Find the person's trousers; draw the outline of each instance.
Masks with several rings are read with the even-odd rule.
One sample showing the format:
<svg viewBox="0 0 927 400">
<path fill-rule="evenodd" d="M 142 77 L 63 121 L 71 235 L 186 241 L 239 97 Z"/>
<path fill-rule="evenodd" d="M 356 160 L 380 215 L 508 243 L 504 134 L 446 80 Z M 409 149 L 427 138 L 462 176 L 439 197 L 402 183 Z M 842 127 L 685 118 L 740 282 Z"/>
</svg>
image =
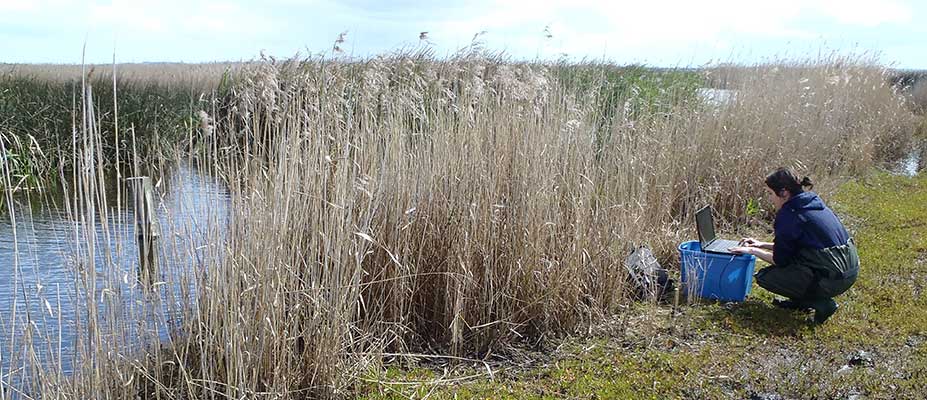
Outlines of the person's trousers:
<svg viewBox="0 0 927 400">
<path fill-rule="evenodd" d="M 859 260 L 855 245 L 851 240 L 847 245 L 837 246 L 819 250 L 811 249 L 802 250 L 793 262 L 784 266 L 771 266 L 758 271 L 755 275 L 758 285 L 771 292 L 794 300 L 808 301 L 835 297 L 843 293 L 853 285 L 858 277 L 859 267 Z"/>
</svg>

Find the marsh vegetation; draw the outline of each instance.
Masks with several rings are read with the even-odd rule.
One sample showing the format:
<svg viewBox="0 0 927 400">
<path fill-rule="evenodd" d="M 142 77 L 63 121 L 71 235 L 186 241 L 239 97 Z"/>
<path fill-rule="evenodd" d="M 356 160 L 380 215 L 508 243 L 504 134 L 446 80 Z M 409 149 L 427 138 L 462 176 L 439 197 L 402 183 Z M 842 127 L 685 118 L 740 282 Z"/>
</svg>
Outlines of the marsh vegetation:
<svg viewBox="0 0 927 400">
<path fill-rule="evenodd" d="M 871 59 L 841 56 L 694 71 L 660 70 L 595 63 L 523 63 L 471 50 L 440 60 L 426 51 L 397 53 L 361 61 L 319 58 L 269 59 L 167 79 L 152 70 L 123 78 L 111 71 L 49 77 L 21 67 L 0 79 L 0 110 L 6 215 L 16 219 L 14 194 L 35 186 L 64 185 L 69 234 L 77 244 L 65 254 L 74 294 L 82 306 L 66 324 L 75 330 L 77 346 L 53 352 L 61 336 L 33 323 L 36 313 L 4 315 L 3 330 L 27 339 L 4 344 L 3 397 L 25 392 L 41 397 L 86 398 L 267 398 L 345 397 L 354 392 L 358 379 L 382 368 L 384 356 L 425 353 L 445 357 L 480 358 L 517 343 L 536 344 L 626 311 L 631 299 L 622 263 L 630 245 L 648 243 L 663 260 L 672 260 L 676 244 L 691 236 L 691 217 L 697 206 L 709 202 L 728 223 L 765 216 L 756 206 L 766 170 L 790 164 L 822 181 L 822 188 L 907 154 L 918 119 L 891 86 L 884 68 Z M 102 243 L 101 238 L 133 236 L 131 230 L 111 231 L 107 214 L 128 211 L 126 191 L 107 192 L 147 166 L 166 166 L 179 159 L 223 183 L 222 196 L 205 198 L 206 221 L 175 225 L 171 233 L 200 245 L 174 248 L 165 257 L 187 274 L 162 273 L 160 285 L 129 284 L 137 260 Z M 707 85 L 738 92 L 733 100 L 720 105 L 701 102 L 696 90 Z M 16 282 L 10 295 L 45 305 L 48 289 Z M 61 368 L 62 352 L 72 352 L 72 368 Z M 43 313 L 58 318 L 53 301 Z M 10 269 L 26 275 L 15 258 Z M 177 312 L 166 317 L 165 301 Z M 190 292 L 175 297 L 175 286 Z M 44 181 L 46 171 L 60 172 Z"/>
</svg>

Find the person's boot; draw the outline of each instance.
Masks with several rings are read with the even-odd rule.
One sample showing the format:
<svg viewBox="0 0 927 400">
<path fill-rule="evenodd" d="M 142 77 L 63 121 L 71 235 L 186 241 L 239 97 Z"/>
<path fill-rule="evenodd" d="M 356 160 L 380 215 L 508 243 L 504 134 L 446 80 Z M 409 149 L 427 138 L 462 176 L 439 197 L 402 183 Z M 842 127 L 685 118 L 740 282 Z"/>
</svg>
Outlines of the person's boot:
<svg viewBox="0 0 927 400">
<path fill-rule="evenodd" d="M 779 299 L 774 299 L 772 302 L 773 305 L 777 307 L 789 310 L 805 310 L 812 307 L 808 303 L 792 299 L 787 299 L 783 300 Z"/>
<path fill-rule="evenodd" d="M 822 324 L 834 314 L 837 310 L 839 306 L 833 299 L 827 298 L 829 299 L 824 299 L 815 301 L 812 306 L 814 308 L 815 312 L 813 320 L 815 324 Z"/>
</svg>

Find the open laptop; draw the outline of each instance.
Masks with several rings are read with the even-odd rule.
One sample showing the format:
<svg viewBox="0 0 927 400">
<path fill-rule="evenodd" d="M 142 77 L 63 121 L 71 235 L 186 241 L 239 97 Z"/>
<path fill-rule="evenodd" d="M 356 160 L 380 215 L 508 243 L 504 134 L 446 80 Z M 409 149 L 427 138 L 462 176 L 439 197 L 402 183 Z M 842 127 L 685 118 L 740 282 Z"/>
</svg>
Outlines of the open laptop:
<svg viewBox="0 0 927 400">
<path fill-rule="evenodd" d="M 734 254 L 727 250 L 732 247 L 739 246 L 739 241 L 729 240 L 716 238 L 713 221 L 712 210 L 710 206 L 706 206 L 697 211 L 696 216 L 696 223 L 701 247 L 703 251 L 715 253 Z"/>
</svg>

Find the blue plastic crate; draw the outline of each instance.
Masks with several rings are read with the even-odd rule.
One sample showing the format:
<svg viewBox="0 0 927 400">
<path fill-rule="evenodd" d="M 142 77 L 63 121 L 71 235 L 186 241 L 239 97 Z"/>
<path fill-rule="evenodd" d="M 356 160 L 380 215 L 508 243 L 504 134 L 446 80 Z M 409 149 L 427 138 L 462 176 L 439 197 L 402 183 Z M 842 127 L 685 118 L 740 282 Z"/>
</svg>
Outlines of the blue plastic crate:
<svg viewBox="0 0 927 400">
<path fill-rule="evenodd" d="M 687 293 L 694 291 L 699 297 L 727 301 L 743 301 L 750 292 L 756 259 L 754 255 L 730 255 L 702 252 L 699 241 L 689 241 L 678 245 L 681 261 L 681 281 Z"/>
</svg>

